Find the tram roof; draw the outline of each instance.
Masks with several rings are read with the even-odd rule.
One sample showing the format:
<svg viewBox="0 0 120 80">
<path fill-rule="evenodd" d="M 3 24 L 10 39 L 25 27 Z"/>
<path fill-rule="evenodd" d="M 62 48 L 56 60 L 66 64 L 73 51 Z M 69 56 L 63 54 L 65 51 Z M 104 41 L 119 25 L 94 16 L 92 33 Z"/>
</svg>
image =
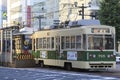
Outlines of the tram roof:
<svg viewBox="0 0 120 80">
<path fill-rule="evenodd" d="M 0 30 L 12 29 L 17 29 L 19 27 L 17 26 L 7 26 L 9 27 L 4 27 L 0 28 Z"/>
<path fill-rule="evenodd" d="M 68 26 L 85 26 L 96 25 L 100 25 L 100 21 L 98 20 L 76 20 L 78 21 L 73 21 L 69 22 Z"/>
<path fill-rule="evenodd" d="M 33 32 L 34 29 L 33 28 L 25 27 L 21 29 L 17 32 L 14 32 L 13 36 L 14 35 L 31 35 L 34 31 Z"/>
<path fill-rule="evenodd" d="M 109 28 L 113 26 L 104 25 L 88 25 L 86 26 L 74 27 L 63 28 L 53 29 L 44 29 L 37 31 L 34 32 L 36 33 L 40 32 L 44 32 L 51 31 L 49 32 L 54 31 L 56 32 L 61 31 L 71 30 L 75 30 L 82 29 L 80 30 L 91 28 Z M 114 28 L 115 27 L 113 27 L 113 28 Z"/>
</svg>

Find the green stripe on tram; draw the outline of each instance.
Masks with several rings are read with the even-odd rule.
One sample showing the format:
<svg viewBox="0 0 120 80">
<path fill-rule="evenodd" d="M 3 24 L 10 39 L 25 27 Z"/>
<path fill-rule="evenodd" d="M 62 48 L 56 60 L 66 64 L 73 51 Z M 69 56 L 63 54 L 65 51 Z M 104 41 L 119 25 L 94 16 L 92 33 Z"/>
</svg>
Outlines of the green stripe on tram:
<svg viewBox="0 0 120 80">
<path fill-rule="evenodd" d="M 58 57 L 58 53 L 57 55 L 56 51 L 47 51 L 47 58 L 50 59 L 57 59 Z"/>
<path fill-rule="evenodd" d="M 87 53 L 86 51 L 86 55 L 88 52 L 89 55 L 89 61 L 115 61 L 115 57 L 112 51 L 88 51 Z M 94 59 L 93 57 L 90 57 L 90 55 L 95 55 Z"/>
<path fill-rule="evenodd" d="M 65 51 L 61 54 L 57 52 L 58 51 L 47 51 L 48 55 L 47 53 L 48 57 L 48 59 L 56 59 L 67 60 L 67 51 Z M 60 56 L 61 55 L 61 58 Z"/>
<path fill-rule="evenodd" d="M 115 61 L 115 56 L 114 56 L 112 51 L 78 51 L 77 54 L 77 61 Z M 63 53 L 61 53 L 61 54 L 56 51 L 47 51 L 47 52 L 46 56 L 47 55 L 46 59 L 54 59 L 59 60 L 57 59 L 62 60 L 67 60 L 67 51 L 63 51 Z M 43 58 L 41 56 L 42 52 L 41 54 L 39 50 L 38 49 L 35 53 L 33 50 L 32 54 L 33 54 L 35 58 Z"/>
</svg>

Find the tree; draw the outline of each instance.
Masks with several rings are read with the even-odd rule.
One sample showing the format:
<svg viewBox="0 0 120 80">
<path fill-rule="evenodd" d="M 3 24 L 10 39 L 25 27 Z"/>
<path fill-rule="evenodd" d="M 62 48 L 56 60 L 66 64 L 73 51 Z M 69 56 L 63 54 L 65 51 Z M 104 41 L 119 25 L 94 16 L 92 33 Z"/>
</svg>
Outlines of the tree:
<svg viewBox="0 0 120 80">
<path fill-rule="evenodd" d="M 99 21 L 100 19 L 101 24 L 108 25 L 115 27 L 116 31 L 116 41 L 118 42 L 119 41 L 120 43 L 120 0 L 101 0 L 100 3 L 100 10 L 98 12 L 99 16 L 98 14 Z"/>
</svg>

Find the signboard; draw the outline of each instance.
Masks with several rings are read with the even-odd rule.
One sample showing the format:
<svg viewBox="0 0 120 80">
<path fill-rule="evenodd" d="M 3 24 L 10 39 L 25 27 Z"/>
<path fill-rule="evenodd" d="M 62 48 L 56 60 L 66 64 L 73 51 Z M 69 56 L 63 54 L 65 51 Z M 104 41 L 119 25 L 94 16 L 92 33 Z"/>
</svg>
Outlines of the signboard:
<svg viewBox="0 0 120 80">
<path fill-rule="evenodd" d="M 67 60 L 77 60 L 77 52 L 72 51 L 68 51 L 67 54 Z"/>
<path fill-rule="evenodd" d="M 31 6 L 27 6 L 27 27 L 31 27 Z"/>
<path fill-rule="evenodd" d="M 41 56 L 40 54 L 41 58 L 47 58 L 47 52 L 45 51 L 41 51 Z"/>
</svg>

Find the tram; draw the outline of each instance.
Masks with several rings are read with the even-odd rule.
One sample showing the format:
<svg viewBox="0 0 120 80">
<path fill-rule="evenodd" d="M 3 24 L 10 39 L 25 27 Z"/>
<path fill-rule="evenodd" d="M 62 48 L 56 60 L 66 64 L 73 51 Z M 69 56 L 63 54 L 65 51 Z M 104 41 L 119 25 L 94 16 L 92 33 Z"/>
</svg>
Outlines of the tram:
<svg viewBox="0 0 120 80">
<path fill-rule="evenodd" d="M 47 30 L 43 30 L 37 31 L 32 34 L 32 53 L 37 54 L 37 55 L 35 58 L 35 62 L 41 66 L 39 67 L 43 67 L 44 65 L 55 66 L 63 67 L 68 70 L 73 69 L 71 68 L 89 69 L 113 69 L 116 67 L 115 54 L 115 28 L 111 26 L 101 25 L 86 25 L 84 26 L 80 26 L 72 28 L 53 29 Z"/>
</svg>

